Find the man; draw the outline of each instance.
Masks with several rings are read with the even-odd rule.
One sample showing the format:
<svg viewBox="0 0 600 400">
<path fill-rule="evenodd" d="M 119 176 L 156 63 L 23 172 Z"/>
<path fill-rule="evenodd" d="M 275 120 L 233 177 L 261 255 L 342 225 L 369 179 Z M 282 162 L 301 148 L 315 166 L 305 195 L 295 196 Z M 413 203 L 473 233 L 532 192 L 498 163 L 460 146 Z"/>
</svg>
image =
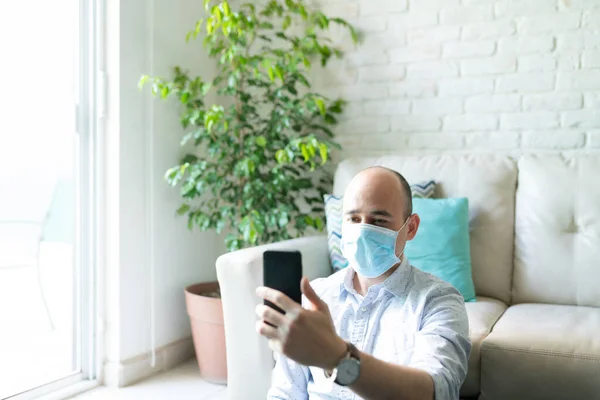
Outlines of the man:
<svg viewBox="0 0 600 400">
<path fill-rule="evenodd" d="M 420 223 L 419 215 L 413 214 L 410 186 L 399 173 L 380 167 L 372 167 L 357 174 L 349 184 L 344 197 L 344 218 L 342 230 L 342 252 L 349 262 L 349 268 L 309 284 L 305 277 L 301 282 L 304 308 L 278 291 L 262 287 L 257 289 L 258 295 L 274 303 L 284 310 L 285 315 L 263 305 L 257 306 L 257 331 L 269 339 L 269 346 L 279 354 L 268 399 L 306 399 L 420 399 L 453 400 L 459 398 L 459 389 L 466 375 L 468 358 L 471 347 L 468 335 L 468 321 L 463 299 L 454 287 L 411 266 L 403 254 L 406 242 L 414 238 Z"/>
</svg>

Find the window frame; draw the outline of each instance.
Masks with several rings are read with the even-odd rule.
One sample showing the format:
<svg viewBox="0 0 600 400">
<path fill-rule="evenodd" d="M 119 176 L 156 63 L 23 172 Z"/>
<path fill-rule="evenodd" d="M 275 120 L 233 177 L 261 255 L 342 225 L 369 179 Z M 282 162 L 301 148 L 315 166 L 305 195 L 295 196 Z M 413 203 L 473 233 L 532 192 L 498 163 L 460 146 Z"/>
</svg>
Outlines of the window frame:
<svg viewBox="0 0 600 400">
<path fill-rule="evenodd" d="M 74 361 L 77 372 L 18 394 L 9 397 L 5 400 L 25 400 L 32 399 L 57 400 L 68 398 L 100 385 L 102 361 L 102 340 L 99 336 L 101 323 L 99 307 L 102 303 L 101 280 L 98 251 L 100 244 L 101 233 L 99 200 L 102 193 L 101 180 L 101 157 L 100 132 L 103 125 L 105 105 L 105 77 L 101 70 L 104 60 L 103 44 L 104 32 L 104 0 L 78 0 L 78 56 L 77 75 L 74 80 L 74 92 L 75 106 L 74 112 L 77 149 L 75 147 L 76 189 L 74 261 L 76 265 L 74 277 L 74 349 L 78 359 Z"/>
</svg>

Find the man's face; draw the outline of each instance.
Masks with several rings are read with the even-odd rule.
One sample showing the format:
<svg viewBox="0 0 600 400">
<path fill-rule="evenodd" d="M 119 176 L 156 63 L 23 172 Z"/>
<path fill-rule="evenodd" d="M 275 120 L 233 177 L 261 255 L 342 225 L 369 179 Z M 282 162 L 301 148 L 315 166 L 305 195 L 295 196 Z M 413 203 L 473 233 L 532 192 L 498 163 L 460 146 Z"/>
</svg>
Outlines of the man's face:
<svg viewBox="0 0 600 400">
<path fill-rule="evenodd" d="M 419 216 L 414 214 L 408 217 L 405 213 L 406 206 L 405 195 L 398 177 L 388 171 L 381 169 L 369 169 L 363 171 L 353 178 L 348 187 L 344 196 L 343 213 L 343 224 L 350 224 L 363 223 L 382 227 L 395 231 L 400 230 L 406 221 L 406 226 L 399 232 L 396 242 L 396 255 L 400 254 L 404 249 L 406 241 L 411 240 L 416 234 L 419 223 Z"/>
</svg>

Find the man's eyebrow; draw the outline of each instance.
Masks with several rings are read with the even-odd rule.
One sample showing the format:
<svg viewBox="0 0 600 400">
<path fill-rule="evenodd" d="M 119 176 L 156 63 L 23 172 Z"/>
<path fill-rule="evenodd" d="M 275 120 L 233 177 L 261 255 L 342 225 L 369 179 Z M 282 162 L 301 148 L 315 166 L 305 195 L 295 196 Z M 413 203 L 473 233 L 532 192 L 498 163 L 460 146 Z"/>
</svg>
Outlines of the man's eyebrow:
<svg viewBox="0 0 600 400">
<path fill-rule="evenodd" d="M 371 215 L 384 216 L 390 218 L 392 217 L 392 214 L 385 210 L 373 210 L 368 213 Z"/>
<path fill-rule="evenodd" d="M 388 211 L 384 210 L 373 210 L 368 213 L 371 215 L 382 216 L 390 218 L 394 217 Z M 345 213 L 347 215 L 357 214 L 361 212 L 360 211 L 355 209 L 354 210 L 350 210 Z"/>
</svg>

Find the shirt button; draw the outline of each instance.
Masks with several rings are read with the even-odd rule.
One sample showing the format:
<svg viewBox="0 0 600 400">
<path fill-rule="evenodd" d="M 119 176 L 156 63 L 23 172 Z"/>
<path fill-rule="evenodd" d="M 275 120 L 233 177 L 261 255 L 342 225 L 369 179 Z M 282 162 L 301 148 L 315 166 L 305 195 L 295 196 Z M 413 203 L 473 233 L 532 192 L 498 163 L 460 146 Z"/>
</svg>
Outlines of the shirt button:
<svg viewBox="0 0 600 400">
<path fill-rule="evenodd" d="M 367 307 L 363 307 L 362 310 L 364 312 L 368 311 L 367 310 Z"/>
</svg>

